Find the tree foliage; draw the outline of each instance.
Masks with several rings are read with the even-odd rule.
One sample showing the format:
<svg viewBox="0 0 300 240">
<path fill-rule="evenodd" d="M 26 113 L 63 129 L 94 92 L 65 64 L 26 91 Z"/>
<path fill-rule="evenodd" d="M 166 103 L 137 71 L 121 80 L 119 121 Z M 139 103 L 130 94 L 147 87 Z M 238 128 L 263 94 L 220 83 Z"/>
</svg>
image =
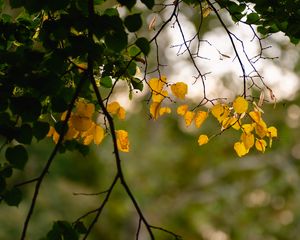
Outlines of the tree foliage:
<svg viewBox="0 0 300 240">
<path fill-rule="evenodd" d="M 64 220 L 56 221 L 44 239 L 87 239 L 108 201 L 115 186 L 119 181 L 134 206 L 140 220 L 137 229 L 137 240 L 143 224 L 151 239 L 155 239 L 155 231 L 160 230 L 179 240 L 179 235 L 165 229 L 153 226 L 144 214 L 124 176 L 120 152 L 130 152 L 129 134 L 118 121 L 126 120 L 126 109 L 117 101 L 113 100 L 113 95 L 117 95 L 119 86 L 128 93 L 128 98 L 132 99 L 135 93 L 147 88 L 151 96 L 149 100 L 149 115 L 154 120 L 173 111 L 167 102 L 180 102 L 176 109 L 177 114 L 183 117 L 187 127 L 194 122 L 197 128 L 201 127 L 210 114 L 216 119 L 222 129 L 210 137 L 205 134 L 200 135 L 198 141 L 199 145 L 205 145 L 212 138 L 230 128 L 241 131 L 240 139 L 234 145 L 234 149 L 239 156 L 245 155 L 254 146 L 259 152 L 264 152 L 267 145 L 271 147 L 273 138 L 277 138 L 277 129 L 273 126 L 268 127 L 262 118 L 262 105 L 265 100 L 262 93 L 258 100 L 248 90 L 256 87 L 261 90 L 253 79 L 253 73 L 269 93 L 271 100 L 275 99 L 272 90 L 264 83 L 263 78 L 254 66 L 255 61 L 263 57 L 263 47 L 258 55 L 251 59 L 246 52 L 240 53 L 236 46 L 238 41 L 243 47 L 242 41 L 230 31 L 222 17 L 222 11 L 229 13 L 233 21 L 246 24 L 253 33 L 256 40 L 261 43 L 264 37 L 279 31 L 284 32 L 290 39 L 292 43 L 299 43 L 299 1 L 235 1 L 225 0 L 214 2 L 208 1 L 175 1 L 156 3 L 150 0 L 136 1 L 118 1 L 118 5 L 112 6 L 104 0 L 64 0 L 58 1 L 18 0 L 0 1 L 1 14 L 0 26 L 0 132 L 3 142 L 1 150 L 5 152 L 5 160 L 0 162 L 0 200 L 10 206 L 18 206 L 22 200 L 22 186 L 26 184 L 34 184 L 34 191 L 22 230 L 21 239 L 25 239 L 32 215 L 35 209 L 42 184 L 57 154 L 77 150 L 83 154 L 87 154 L 90 144 L 100 145 L 106 138 L 111 138 L 116 165 L 116 173 L 109 187 L 103 193 L 105 197 L 96 209 L 79 218 L 72 224 Z M 226 32 L 241 70 L 243 92 L 229 103 L 223 101 L 221 96 L 212 99 L 206 95 L 206 75 L 198 64 L 199 53 L 190 46 L 192 42 L 201 43 L 201 25 L 210 14 L 216 17 Z M 180 30 L 183 43 L 180 47 L 184 49 L 182 53 L 187 55 L 198 74 L 194 79 L 203 83 L 203 96 L 195 108 L 184 103 L 188 88 L 187 82 L 168 82 L 160 63 L 158 38 L 169 24 L 176 25 Z M 27 148 L 36 141 L 40 141 L 51 136 L 55 144 L 40 174 L 21 183 L 10 185 L 9 180 L 16 170 L 26 171 L 26 165 L 30 158 Z M 200 23 L 197 31 L 192 39 L 187 39 L 182 31 L 184 27 L 179 18 L 183 7 L 195 9 Z M 165 10 L 169 10 L 167 19 L 156 26 L 155 17 L 147 26 L 143 14 L 149 12 L 161 13 Z M 246 72 L 241 54 L 252 67 L 250 73 Z M 149 61 L 151 54 L 157 55 L 154 69 Z M 84 223 L 84 217 L 94 214 L 92 221 Z M 147 28 L 155 33 L 150 37 L 145 31 Z M 205 109 L 206 104 L 214 105 L 210 110 Z M 259 36 L 253 26 L 263 35 Z"/>
</svg>

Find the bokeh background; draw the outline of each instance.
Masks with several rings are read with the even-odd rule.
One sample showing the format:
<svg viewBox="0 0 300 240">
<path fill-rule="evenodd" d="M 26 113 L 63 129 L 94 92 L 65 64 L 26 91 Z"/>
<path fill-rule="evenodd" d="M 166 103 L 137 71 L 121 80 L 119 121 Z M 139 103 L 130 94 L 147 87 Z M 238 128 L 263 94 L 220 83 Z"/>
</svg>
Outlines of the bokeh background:
<svg viewBox="0 0 300 240">
<path fill-rule="evenodd" d="M 233 149 L 233 143 L 238 140 L 238 135 L 231 131 L 226 131 L 204 146 L 197 146 L 197 139 L 200 133 L 214 134 L 219 131 L 218 122 L 210 118 L 200 130 L 185 128 L 183 122 L 175 114 L 165 116 L 155 122 L 149 118 L 149 94 L 146 90 L 136 95 L 129 102 L 126 90 L 121 86 L 116 96 L 126 107 L 128 112 L 126 121 L 116 123 L 118 128 L 127 129 L 130 135 L 131 151 L 127 154 L 121 154 L 125 176 L 142 210 L 151 224 L 168 229 L 189 240 L 292 240 L 299 239 L 300 231 L 300 132 L 300 108 L 299 81 L 300 64 L 299 47 L 291 45 L 283 35 L 277 33 L 263 42 L 273 47 L 266 50 L 268 56 L 279 57 L 271 61 L 262 60 L 257 65 L 277 98 L 276 107 L 273 101 L 263 106 L 266 122 L 277 127 L 279 137 L 274 141 L 272 149 L 268 149 L 264 154 L 253 151 L 245 157 L 239 159 Z M 108 136 L 104 143 L 97 147 L 91 147 L 89 154 L 85 156 L 76 151 L 62 154 L 57 156 L 43 185 L 28 233 L 31 240 L 44 238 L 55 220 L 74 221 L 85 213 L 98 207 L 103 199 L 103 195 L 87 196 L 77 193 L 93 193 L 106 190 L 112 181 L 116 171 L 112 146 Z M 237 63 L 225 34 L 213 14 L 206 18 L 201 37 L 207 39 L 212 46 L 204 43 L 202 47 L 204 56 L 211 60 L 201 60 L 201 66 L 204 72 L 209 72 L 207 90 L 210 96 L 225 97 L 230 99 L 241 92 L 242 86 Z M 117 184 L 106 207 L 89 239 L 121 240 L 134 239 L 139 219 L 133 206 L 120 184 Z M 161 63 L 168 65 L 160 70 L 172 81 L 186 81 L 192 84 L 194 71 L 188 58 L 184 55 L 176 56 L 178 49 L 171 47 L 182 42 L 177 28 L 170 25 L 159 39 Z M 34 186 L 29 184 L 22 187 L 25 200 L 17 207 L 8 207 L 4 204 L 0 204 L 0 239 L 18 239 L 27 213 Z M 30 160 L 24 173 L 16 172 L 10 184 L 20 182 L 37 176 L 41 170 L 54 146 L 51 139 L 46 139 L 29 146 Z M 181 17 L 187 35 L 195 30 L 198 23 L 197 12 L 188 8 L 183 8 Z M 231 29 L 241 36 L 249 50 L 254 52 L 259 48 L 251 40 L 251 32 L 242 26 L 233 25 L 223 12 Z M 203 91 L 200 82 L 190 86 L 189 104 L 197 104 Z M 147 25 L 153 18 L 152 14 L 144 12 L 146 31 L 139 33 L 149 37 L 155 33 L 147 31 Z M 169 234 L 154 230 L 159 240 L 174 239 Z M 158 16 L 157 25 L 169 14 L 167 10 Z M 154 55 L 149 60 L 151 69 L 157 64 Z M 140 239 L 148 239 L 146 231 L 142 229 Z M 216 49 L 232 58 L 220 58 L 219 52 L 212 49 Z M 251 94 L 259 96 L 260 92 L 254 89 Z M 171 108 L 176 109 L 175 103 L 169 103 Z M 92 218 L 86 217 L 87 223 Z"/>
</svg>

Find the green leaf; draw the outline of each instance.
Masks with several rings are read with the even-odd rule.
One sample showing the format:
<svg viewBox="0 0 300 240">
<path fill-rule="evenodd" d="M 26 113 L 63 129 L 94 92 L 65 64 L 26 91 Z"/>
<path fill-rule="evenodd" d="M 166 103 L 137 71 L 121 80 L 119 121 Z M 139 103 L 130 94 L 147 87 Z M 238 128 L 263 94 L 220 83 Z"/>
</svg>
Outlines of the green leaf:
<svg viewBox="0 0 300 240">
<path fill-rule="evenodd" d="M 19 8 L 23 6 L 24 4 L 24 0 L 12 0 L 8 1 L 10 2 L 10 7 L 15 8 Z"/>
<path fill-rule="evenodd" d="M 125 18 L 124 23 L 127 29 L 131 32 L 135 32 L 139 30 L 142 26 L 143 22 L 142 24 L 141 14 L 132 14 L 134 15 L 130 15 Z"/>
<path fill-rule="evenodd" d="M 126 6 L 130 11 L 135 4 L 136 4 L 136 0 L 117 0 L 120 4 Z"/>
<path fill-rule="evenodd" d="M 1 166 L 0 171 L 0 176 L 5 177 L 3 178 L 8 178 L 12 176 L 13 171 L 12 167 L 8 164 L 4 164 L 4 166 Z"/>
<path fill-rule="evenodd" d="M 134 89 L 136 89 L 142 91 L 144 86 L 143 83 L 143 81 L 137 78 L 132 78 L 131 81 L 131 83 Z"/>
<path fill-rule="evenodd" d="M 100 85 L 106 88 L 111 88 L 113 85 L 112 80 L 110 76 L 104 76 L 104 77 L 100 79 Z"/>
<path fill-rule="evenodd" d="M 141 0 L 141 2 L 145 4 L 147 7 L 147 8 L 151 10 L 153 7 L 155 3 L 155 1 L 153 0 Z"/>
<path fill-rule="evenodd" d="M 6 149 L 5 156 L 8 162 L 10 162 L 14 168 L 21 169 L 23 169 L 25 166 L 28 160 L 28 154 L 25 148 L 21 145 L 18 145 L 14 147 L 10 147 Z"/>
<path fill-rule="evenodd" d="M 150 51 L 150 46 L 149 42 L 146 38 L 142 37 L 143 38 L 138 38 L 135 43 L 135 45 L 139 47 L 142 52 L 146 55 L 148 55 L 148 54 Z"/>
<path fill-rule="evenodd" d="M 18 206 L 22 199 L 22 192 L 17 188 L 15 187 L 10 190 L 6 191 L 4 195 L 4 201 L 8 204 L 6 205 L 13 206 Z"/>
<path fill-rule="evenodd" d="M 35 98 L 31 97 L 23 96 L 21 97 L 16 97 L 11 99 L 11 103 L 10 106 L 13 113 L 17 115 L 20 115 L 24 123 L 25 122 L 29 122 L 34 121 L 40 116 L 42 107 L 40 102 Z"/>
<path fill-rule="evenodd" d="M 131 46 L 128 51 L 130 56 L 133 57 L 138 55 L 141 51 L 138 47 L 134 46 Z"/>
<path fill-rule="evenodd" d="M 0 174 L 0 193 L 4 192 L 4 191 L 6 187 L 6 183 L 5 178 L 3 178 Z M 0 197 L 0 203 L 1 201 L 1 195 Z"/>
<path fill-rule="evenodd" d="M 64 239 L 69 240 L 78 240 L 79 238 L 79 236 L 75 229 L 72 228 L 71 224 L 66 221 L 55 221 L 52 228 L 48 233 L 46 239 L 49 240 L 60 240 Z"/>
<path fill-rule="evenodd" d="M 260 18 L 258 14 L 256 13 L 251 13 L 247 15 L 247 20 L 245 21 L 249 24 L 254 24 L 258 22 Z"/>
<path fill-rule="evenodd" d="M 127 69 L 127 73 L 128 71 L 129 75 L 134 76 L 136 73 L 137 66 L 135 62 L 133 61 L 131 61 Z"/>
<path fill-rule="evenodd" d="M 74 227 L 79 234 L 85 234 L 87 232 L 87 228 L 85 226 L 83 222 L 79 221 L 80 222 L 76 222 L 74 226 Z"/>
<path fill-rule="evenodd" d="M 41 140 L 46 137 L 47 133 L 48 133 L 50 128 L 49 123 L 45 122 L 38 121 L 34 123 L 33 127 L 32 131 L 33 129 L 33 135 L 38 141 Z"/>
<path fill-rule="evenodd" d="M 115 8 L 107 8 L 106 10 L 105 8 L 104 14 L 110 16 L 119 16 L 119 13 L 117 9 Z"/>
<path fill-rule="evenodd" d="M 63 131 L 64 121 L 59 121 L 55 123 L 54 127 L 56 131 L 59 135 L 65 134 L 68 130 L 68 126 L 66 124 L 64 131 L 63 133 Z"/>
<path fill-rule="evenodd" d="M 32 129 L 30 125 L 28 124 L 24 124 L 19 128 L 18 127 L 17 132 L 15 138 L 19 143 L 26 144 L 30 144 L 32 140 L 33 135 L 32 133 Z"/>
<path fill-rule="evenodd" d="M 54 96 L 51 101 L 52 105 L 52 108 L 53 112 L 58 112 L 60 113 L 66 111 L 68 109 L 68 105 L 65 100 L 63 96 Z"/>
<path fill-rule="evenodd" d="M 106 34 L 105 37 L 105 43 L 107 47 L 116 52 L 119 52 L 123 50 L 127 46 L 128 42 L 127 36 L 126 32 L 125 32 L 121 30 L 115 31 L 117 30 L 113 30 Z"/>
<path fill-rule="evenodd" d="M 50 128 L 49 123 L 45 122 L 38 121 L 33 124 L 32 132 L 34 137 L 39 141 L 45 138 L 48 133 Z"/>
</svg>

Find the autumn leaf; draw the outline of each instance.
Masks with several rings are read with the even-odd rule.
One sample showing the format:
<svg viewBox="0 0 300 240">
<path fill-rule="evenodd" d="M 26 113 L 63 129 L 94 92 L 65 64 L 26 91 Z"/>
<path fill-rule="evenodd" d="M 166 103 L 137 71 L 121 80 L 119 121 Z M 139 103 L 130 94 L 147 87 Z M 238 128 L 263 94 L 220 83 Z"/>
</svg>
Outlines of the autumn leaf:
<svg viewBox="0 0 300 240">
<path fill-rule="evenodd" d="M 184 116 L 185 122 L 185 123 L 187 127 L 190 126 L 194 118 L 195 114 L 195 113 L 191 111 L 187 111 Z"/>
<path fill-rule="evenodd" d="M 168 92 L 165 90 L 162 91 L 157 93 L 158 92 L 153 92 L 152 95 L 152 100 L 153 102 L 157 102 L 159 103 L 163 101 L 163 99 L 167 97 L 168 96 Z"/>
<path fill-rule="evenodd" d="M 124 108 L 116 101 L 112 102 L 107 105 L 107 110 L 110 114 L 115 115 L 117 115 L 120 120 L 124 120 L 126 117 L 126 112 Z"/>
<path fill-rule="evenodd" d="M 86 103 L 83 101 L 77 101 L 76 104 L 76 113 L 74 113 L 78 116 L 82 117 L 91 118 L 95 111 L 95 108 L 94 104 L 90 103 Z"/>
<path fill-rule="evenodd" d="M 198 111 L 195 116 L 194 119 L 196 127 L 199 128 L 201 127 L 203 123 L 206 119 L 208 116 L 208 112 L 202 111 Z"/>
<path fill-rule="evenodd" d="M 241 136 L 241 140 L 244 145 L 246 149 L 249 149 L 253 147 L 254 145 L 254 135 L 251 133 L 247 133 L 243 132 Z"/>
<path fill-rule="evenodd" d="M 261 119 L 260 121 L 255 123 L 255 131 L 257 135 L 261 138 L 264 138 L 268 133 L 268 129 L 266 123 Z"/>
<path fill-rule="evenodd" d="M 118 149 L 123 152 L 129 152 L 129 148 L 130 144 L 129 146 L 128 132 L 124 130 L 116 130 L 117 144 Z"/>
<path fill-rule="evenodd" d="M 165 76 L 160 77 L 162 78 L 153 78 L 149 80 L 149 85 L 151 89 L 151 91 L 158 93 L 160 93 L 163 89 L 164 85 L 165 85 L 167 80 Z"/>
<path fill-rule="evenodd" d="M 171 109 L 168 107 L 162 107 L 160 108 L 159 109 L 159 116 L 161 116 L 168 113 L 168 114 L 171 113 Z"/>
<path fill-rule="evenodd" d="M 151 103 L 150 108 L 150 113 L 153 119 L 156 120 L 159 116 L 159 111 L 160 103 L 156 102 L 152 102 L 154 103 Z"/>
<path fill-rule="evenodd" d="M 176 83 L 171 85 L 171 90 L 174 96 L 175 96 L 181 99 L 184 99 L 186 94 L 187 94 L 188 88 L 187 84 L 186 84 L 183 82 L 178 82 Z"/>
<path fill-rule="evenodd" d="M 257 139 L 255 143 L 255 146 L 257 150 L 262 152 L 263 154 L 265 151 L 265 149 L 267 145 L 266 141 L 262 139 Z"/>
<path fill-rule="evenodd" d="M 242 126 L 242 130 L 246 133 L 248 134 L 252 132 L 254 129 L 254 128 L 253 124 L 243 124 Z"/>
<path fill-rule="evenodd" d="M 274 126 L 270 126 L 272 127 L 267 128 L 267 133 L 268 131 L 267 136 L 271 138 L 277 137 L 277 130 Z"/>
<path fill-rule="evenodd" d="M 249 152 L 248 148 L 247 150 L 243 142 L 236 142 L 234 145 L 234 149 L 239 157 L 241 157 L 245 155 Z"/>
<path fill-rule="evenodd" d="M 233 105 L 233 107 L 236 113 L 241 114 L 246 112 L 248 108 L 248 104 L 247 100 L 246 100 L 242 97 L 238 97 L 234 100 Z"/>
<path fill-rule="evenodd" d="M 228 117 L 230 113 L 229 109 L 227 105 L 223 105 L 220 103 L 215 105 L 210 109 L 212 110 L 210 110 L 213 116 L 221 123 L 224 119 Z"/>
<path fill-rule="evenodd" d="M 186 104 L 182 105 L 180 105 L 177 109 L 177 114 L 180 115 L 184 116 L 188 110 L 188 105 Z"/>
<path fill-rule="evenodd" d="M 120 108 L 120 104 L 116 101 L 115 101 L 113 102 L 112 102 L 107 105 L 107 110 L 109 113 L 113 115 L 118 113 L 118 112 Z"/>
<path fill-rule="evenodd" d="M 207 135 L 203 134 L 199 136 L 198 141 L 199 146 L 203 145 L 207 143 L 208 143 L 209 139 Z"/>
<path fill-rule="evenodd" d="M 99 145 L 102 141 L 104 139 L 105 133 L 104 129 L 101 126 L 97 125 L 96 124 L 93 138 L 95 144 Z"/>
<path fill-rule="evenodd" d="M 82 117 L 78 115 L 75 115 L 75 114 L 71 116 L 70 120 L 72 124 L 72 125 L 76 130 L 81 132 L 82 131 L 86 131 L 91 127 L 93 122 L 90 118 L 86 117 Z"/>
</svg>

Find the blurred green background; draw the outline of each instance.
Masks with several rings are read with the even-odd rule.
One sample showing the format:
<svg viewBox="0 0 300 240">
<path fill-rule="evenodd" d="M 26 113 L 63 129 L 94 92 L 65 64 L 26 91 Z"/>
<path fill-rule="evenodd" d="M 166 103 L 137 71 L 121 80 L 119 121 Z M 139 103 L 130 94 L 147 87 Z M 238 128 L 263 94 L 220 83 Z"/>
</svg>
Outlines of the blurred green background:
<svg viewBox="0 0 300 240">
<path fill-rule="evenodd" d="M 126 179 L 150 224 L 168 229 L 189 240 L 293 240 L 300 239 L 300 132 L 300 95 L 296 90 L 293 95 L 279 101 L 274 110 L 273 105 L 264 105 L 266 123 L 278 127 L 278 139 L 274 141 L 272 149 L 268 149 L 264 155 L 253 151 L 245 157 L 238 158 L 233 149 L 233 144 L 239 137 L 231 131 L 227 131 L 212 140 L 209 144 L 199 147 L 197 143 L 199 132 L 213 134 L 217 132 L 217 122 L 211 118 L 203 126 L 200 131 L 186 131 L 181 120 L 175 114 L 163 117 L 155 122 L 149 119 L 147 96 L 138 100 L 142 107 L 129 113 L 125 122 L 117 122 L 117 127 L 128 130 L 132 147 L 130 153 L 121 155 Z M 86 157 L 77 152 L 58 154 L 40 191 L 35 213 L 29 227 L 28 239 L 34 240 L 44 237 L 51 228 L 55 220 L 66 220 L 72 222 L 87 212 L 97 208 L 103 200 L 103 195 L 91 196 L 77 195 L 73 193 L 93 193 L 106 190 L 113 180 L 116 170 L 112 146 L 109 137 L 98 147 L 93 147 Z M 106 207 L 89 239 L 122 240 L 134 239 L 139 221 L 136 210 L 118 182 Z M 33 190 L 33 183 L 22 187 L 25 200 L 17 207 L 8 207 L 4 204 L 0 204 L 0 239 L 18 239 L 28 210 Z M 54 145 L 50 138 L 29 146 L 30 159 L 24 173 L 16 173 L 10 185 L 38 176 Z M 288 52 L 300 50 L 280 40 L 270 39 L 276 49 L 280 49 L 279 57 L 289 58 Z M 290 70 L 299 75 L 300 69 L 299 53 Z M 169 234 L 154 230 L 159 240 L 174 239 Z M 204 27 L 207 32 L 213 31 L 215 27 L 213 16 Z M 140 239 L 148 239 L 147 233 L 143 227 Z M 186 10 L 186 15 L 192 21 L 194 16 Z M 283 68 L 287 68 L 279 59 L 277 64 Z M 224 78 L 223 82 L 225 87 L 228 79 Z M 84 221 L 88 222 L 93 218 L 87 217 Z"/>
</svg>

